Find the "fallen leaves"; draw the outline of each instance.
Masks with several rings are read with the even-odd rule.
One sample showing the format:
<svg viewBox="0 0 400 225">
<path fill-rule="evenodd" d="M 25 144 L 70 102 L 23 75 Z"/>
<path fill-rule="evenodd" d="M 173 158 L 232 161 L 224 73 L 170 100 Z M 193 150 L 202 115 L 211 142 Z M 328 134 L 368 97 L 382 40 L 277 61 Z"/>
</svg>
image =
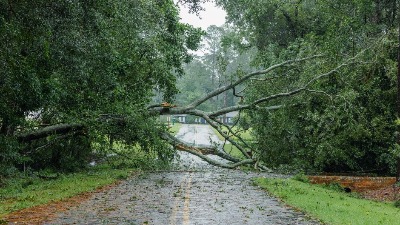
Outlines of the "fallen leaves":
<svg viewBox="0 0 400 225">
<path fill-rule="evenodd" d="M 86 192 L 70 198 L 63 200 L 51 202 L 47 204 L 33 207 L 16 211 L 5 216 L 2 220 L 5 221 L 18 224 L 41 224 L 50 221 L 56 217 L 60 213 L 69 210 L 69 209 L 78 205 L 84 201 L 88 200 L 93 194 L 103 192 L 112 188 L 120 183 L 120 180 L 112 184 L 104 186 L 90 192 Z"/>
</svg>

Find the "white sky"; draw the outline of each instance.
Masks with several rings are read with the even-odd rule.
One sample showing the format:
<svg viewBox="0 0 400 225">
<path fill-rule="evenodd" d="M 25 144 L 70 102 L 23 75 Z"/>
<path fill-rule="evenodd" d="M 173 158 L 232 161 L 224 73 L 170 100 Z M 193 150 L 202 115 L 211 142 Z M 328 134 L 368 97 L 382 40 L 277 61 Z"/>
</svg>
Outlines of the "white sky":
<svg viewBox="0 0 400 225">
<path fill-rule="evenodd" d="M 194 26 L 195 27 L 200 27 L 204 30 L 206 30 L 208 26 L 213 25 L 220 26 L 224 24 L 225 20 L 226 12 L 222 9 L 218 7 L 216 7 L 214 3 L 210 2 L 205 3 L 201 5 L 205 8 L 205 11 L 201 11 L 199 17 L 200 15 L 200 19 L 196 14 L 189 14 L 188 9 L 184 7 L 181 6 L 180 12 L 181 22 L 186 23 L 187 23 Z"/>
</svg>

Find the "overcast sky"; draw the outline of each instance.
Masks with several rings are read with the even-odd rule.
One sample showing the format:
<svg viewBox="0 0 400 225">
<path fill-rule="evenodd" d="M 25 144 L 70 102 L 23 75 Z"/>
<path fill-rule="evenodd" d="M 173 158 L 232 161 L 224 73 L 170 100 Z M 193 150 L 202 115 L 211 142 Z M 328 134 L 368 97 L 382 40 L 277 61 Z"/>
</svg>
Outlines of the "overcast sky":
<svg viewBox="0 0 400 225">
<path fill-rule="evenodd" d="M 224 24 L 226 14 L 224 10 L 220 8 L 215 6 L 215 4 L 211 2 L 207 2 L 202 5 L 205 9 L 205 11 L 201 11 L 200 16 L 200 18 L 194 14 L 189 14 L 187 8 L 181 6 L 180 12 L 181 22 L 190 24 L 194 26 L 195 27 L 200 27 L 204 30 L 206 30 L 208 26 L 213 25 L 215 25 L 220 26 Z"/>
</svg>

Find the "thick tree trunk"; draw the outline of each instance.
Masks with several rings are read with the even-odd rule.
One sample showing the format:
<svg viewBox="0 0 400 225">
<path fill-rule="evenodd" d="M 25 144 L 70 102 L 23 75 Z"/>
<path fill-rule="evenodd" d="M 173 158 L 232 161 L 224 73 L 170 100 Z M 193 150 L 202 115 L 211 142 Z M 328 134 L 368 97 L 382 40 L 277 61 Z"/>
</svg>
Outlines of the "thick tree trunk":
<svg viewBox="0 0 400 225">
<path fill-rule="evenodd" d="M 0 127 L 0 134 L 1 134 L 5 136 L 7 135 L 7 132 L 8 128 L 7 130 L 8 125 L 8 121 L 7 118 L 2 118 L 1 124 Z"/>
<path fill-rule="evenodd" d="M 398 44 L 398 61 L 397 81 L 397 119 L 399 119 L 400 117 L 400 16 L 398 19 L 398 30 L 399 28 L 398 39 L 399 43 Z M 399 182 L 400 180 L 400 156 L 398 155 L 396 155 L 397 159 L 397 164 L 396 181 Z M 397 127 L 398 132 L 397 137 L 397 144 L 399 144 L 400 146 L 400 132 L 398 128 Z M 398 9 L 398 15 L 400 10 L 400 9 Z"/>
<path fill-rule="evenodd" d="M 170 144 L 176 149 L 180 151 L 184 151 L 192 154 L 197 156 L 212 165 L 224 168 L 233 169 L 239 166 L 249 164 L 254 164 L 256 161 L 252 159 L 239 160 L 222 151 L 218 149 L 214 146 L 198 146 L 189 144 L 182 141 L 176 138 L 168 133 L 161 133 L 161 137 Z M 224 163 L 211 159 L 205 155 L 216 155 L 233 163 Z"/>
<path fill-rule="evenodd" d="M 55 125 L 49 126 L 39 130 L 37 130 L 23 134 L 18 135 L 17 137 L 19 141 L 23 142 L 27 142 L 47 137 L 51 135 L 64 134 L 71 132 L 78 131 L 83 131 L 85 127 L 81 124 L 59 124 Z"/>
<path fill-rule="evenodd" d="M 302 92 L 319 92 L 317 91 L 308 89 L 318 80 L 328 77 L 337 72 L 342 68 L 354 63 L 356 58 L 364 52 L 363 51 L 327 72 L 322 74 L 317 75 L 307 81 L 300 87 L 284 92 L 273 94 L 253 101 L 246 104 L 239 104 L 231 107 L 227 107 L 226 91 L 233 90 L 238 86 L 258 76 L 266 76 L 271 72 L 277 69 L 289 65 L 303 62 L 324 56 L 322 55 L 316 55 L 299 59 L 290 60 L 270 66 L 269 68 L 249 73 L 225 85 L 214 90 L 202 97 L 185 106 L 178 106 L 167 103 L 154 104 L 147 107 L 147 116 L 187 114 L 202 117 L 224 137 L 224 139 L 239 149 L 245 159 L 243 160 L 235 158 L 216 146 L 194 146 L 179 140 L 170 134 L 161 132 L 160 137 L 178 150 L 188 152 L 199 157 L 213 165 L 226 168 L 235 168 L 241 165 L 252 164 L 261 169 L 268 170 L 257 163 L 257 156 L 252 156 L 247 152 L 251 149 L 250 145 L 228 126 L 218 121 L 218 117 L 227 113 L 235 111 L 254 110 L 261 108 L 264 110 L 275 110 L 285 106 L 280 105 L 276 106 L 267 105 L 271 100 L 288 97 L 295 95 Z M 27 142 L 47 137 L 53 135 L 66 135 L 78 133 L 84 134 L 85 126 L 81 124 L 57 124 L 22 134 L 17 135 L 18 140 L 22 142 Z M 224 93 L 224 107 L 211 112 L 206 112 L 198 109 L 198 106 L 211 99 L 215 98 Z M 109 124 L 113 121 L 112 125 L 124 126 L 128 116 L 115 114 L 101 114 L 96 122 Z M 228 163 L 223 163 L 214 160 L 207 156 L 208 154 L 216 155 L 229 161 Z M 1 125 L 2 131 L 5 126 L 4 120 Z M 224 132 L 223 128 L 227 128 L 229 132 Z M 112 145 L 112 137 L 110 137 L 110 145 Z"/>
<path fill-rule="evenodd" d="M 253 110 L 261 106 L 258 105 L 280 98 L 289 97 L 298 93 L 308 91 L 314 91 L 307 88 L 318 80 L 336 73 L 340 69 L 352 63 L 357 56 L 349 59 L 328 72 L 316 76 L 297 89 L 268 96 L 243 105 L 242 104 L 230 107 L 226 107 L 211 112 L 207 112 L 197 109 L 198 106 L 205 102 L 230 90 L 259 75 L 265 75 L 276 69 L 292 64 L 299 63 L 323 56 L 321 55 L 315 55 L 309 57 L 286 61 L 272 66 L 266 69 L 250 73 L 224 86 L 220 87 L 186 106 L 180 107 L 167 103 L 155 104 L 147 107 L 148 115 L 151 116 L 180 114 L 187 114 L 202 117 L 228 141 L 233 145 L 238 148 L 246 159 L 242 160 L 231 156 L 223 150 L 219 149 L 215 146 L 196 146 L 185 143 L 168 133 L 160 133 L 160 137 L 176 148 L 177 150 L 184 151 L 194 154 L 213 165 L 226 168 L 235 168 L 241 165 L 250 164 L 254 164 L 259 168 L 263 168 L 257 164 L 257 158 L 248 154 L 248 151 L 251 147 L 236 133 L 232 131 L 229 127 L 218 121 L 217 117 L 233 111 Z M 85 126 L 81 124 L 59 124 L 50 126 L 23 134 L 17 135 L 18 140 L 22 142 L 27 142 L 47 137 L 53 135 L 59 135 L 80 132 L 84 132 Z M 108 123 L 115 120 L 115 125 L 123 125 L 126 121 L 126 117 L 122 115 L 107 114 L 99 115 L 99 123 L 103 122 Z M 209 154 L 216 155 L 231 162 L 229 163 L 223 163 L 214 160 L 207 156 Z M 264 106 L 263 109 L 272 110 L 281 108 L 283 106 Z M 229 134 L 223 131 L 222 127 L 228 128 Z"/>
</svg>

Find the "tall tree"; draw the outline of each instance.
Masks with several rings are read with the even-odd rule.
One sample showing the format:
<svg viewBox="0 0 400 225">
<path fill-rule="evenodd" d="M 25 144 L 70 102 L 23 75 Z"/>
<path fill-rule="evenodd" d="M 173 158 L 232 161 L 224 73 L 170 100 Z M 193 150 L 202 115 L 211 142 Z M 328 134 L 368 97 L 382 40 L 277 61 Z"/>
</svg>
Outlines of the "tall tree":
<svg viewBox="0 0 400 225">
<path fill-rule="evenodd" d="M 174 153 L 166 144 L 173 145 L 176 149 L 190 152 L 213 164 L 229 168 L 245 164 L 257 164 L 261 160 L 273 166 L 284 164 L 296 164 L 300 167 L 330 171 L 361 170 L 389 171 L 395 160 L 390 150 L 394 143 L 395 94 L 396 34 L 392 24 L 396 17 L 390 1 L 316 1 L 310 0 L 288 1 L 241 1 L 217 0 L 228 12 L 234 32 L 225 33 L 216 52 L 218 78 L 223 78 L 216 88 L 203 95 L 198 95 L 177 106 L 168 102 L 176 92 L 176 77 L 184 73 L 183 64 L 191 59 L 187 49 L 196 49 L 202 32 L 179 22 L 177 7 L 172 1 L 57 1 L 14 2 L 2 0 L 0 4 L 0 63 L 6 68 L 0 72 L 0 89 L 3 94 L 0 104 L 0 138 L 2 149 L 0 156 L 2 171 L 27 159 L 32 160 L 30 166 L 39 168 L 49 164 L 59 168 L 82 164 L 91 147 L 109 140 L 117 140 L 130 145 L 140 145 L 144 150 L 157 152 L 161 159 L 171 159 Z M 218 146 L 193 146 L 170 135 L 156 119 L 158 115 L 183 113 L 202 117 L 222 135 L 242 152 L 244 159 L 231 156 Z M 250 117 L 257 138 L 255 146 L 244 141 L 235 130 L 219 121 L 218 117 L 233 111 L 246 112 Z M 222 104 L 212 109 L 205 107 L 206 102 L 219 96 L 231 96 L 232 104 Z M 200 60 L 188 67 L 188 71 L 207 77 L 206 73 L 200 73 L 204 66 Z M 160 90 L 165 101 L 149 104 L 155 89 Z M 207 154 L 219 155 L 233 163 L 222 164 L 211 159 Z M 253 61 L 253 73 L 248 66 L 249 49 L 258 53 Z M 204 1 L 185 1 L 196 12 Z M 39 120 L 26 120 L 31 111 L 40 116 Z M 208 76 L 211 82 L 213 74 L 211 70 Z"/>
<path fill-rule="evenodd" d="M 36 166 L 45 166 L 50 159 L 52 165 L 57 166 L 70 154 L 62 150 L 62 145 L 71 145 L 86 146 L 84 150 L 77 152 L 90 152 L 90 142 L 97 142 L 107 134 L 128 143 L 138 143 L 145 149 L 169 153 L 169 148 L 155 148 L 158 142 L 153 140 L 157 133 L 152 127 L 156 126 L 143 108 L 150 102 L 153 88 L 157 87 L 162 90 L 166 99 L 171 98 L 176 91 L 175 84 L 176 74 L 182 74 L 182 64 L 190 59 L 189 49 L 196 49 L 200 39 L 201 31 L 179 22 L 178 11 L 173 1 L 78 1 L 12 1 L 2 0 L 0 4 L 0 58 L 3 68 L 0 74 L 0 90 L 2 94 L 0 104 L 0 132 L 1 147 L 8 149 L 0 155 L 1 165 L 8 169 L 11 164 L 20 163 L 18 155 L 25 155 L 31 158 L 42 158 L 40 162 L 35 162 Z M 50 139 L 30 140 L 26 137 L 40 137 L 22 134 L 35 131 L 38 126 L 49 126 L 61 132 L 54 132 Z M 79 136 L 88 136 L 89 146 L 74 142 L 75 138 L 64 134 L 72 132 Z M 75 158 L 64 164 L 82 165 L 85 157 L 74 152 Z M 61 129 L 60 124 L 84 124 L 84 132 L 79 125 L 73 129 Z M 14 147 L 16 137 L 31 144 L 20 148 Z M 25 117 L 32 112 L 40 116 L 40 120 L 28 121 Z M 127 116 L 131 119 L 121 122 L 121 118 Z M 62 138 L 57 141 L 53 138 Z"/>
<path fill-rule="evenodd" d="M 246 94 L 253 100 L 272 93 L 297 87 L 308 77 L 341 64 L 344 58 L 355 57 L 360 63 L 354 63 L 351 69 L 338 70 L 328 79 L 315 83 L 306 93 L 282 102 L 286 107 L 274 113 L 259 111 L 251 111 L 257 137 L 259 151 L 265 161 L 272 165 L 291 164 L 303 168 L 331 171 L 362 171 L 393 172 L 395 158 L 391 152 L 394 144 L 395 92 L 395 82 L 394 64 L 396 60 L 394 44 L 398 41 L 394 37 L 395 3 L 391 1 L 323 1 L 302 0 L 298 1 L 243 1 L 239 4 L 235 1 L 222 0 L 216 1 L 228 11 L 228 20 L 242 31 L 238 36 L 246 39 L 249 45 L 238 47 L 256 46 L 260 52 L 254 62 L 260 66 L 268 66 L 282 60 L 312 54 L 324 54 L 328 59 L 319 60 L 313 65 L 281 71 L 275 71 L 273 78 L 257 80 L 258 84 Z"/>
</svg>

